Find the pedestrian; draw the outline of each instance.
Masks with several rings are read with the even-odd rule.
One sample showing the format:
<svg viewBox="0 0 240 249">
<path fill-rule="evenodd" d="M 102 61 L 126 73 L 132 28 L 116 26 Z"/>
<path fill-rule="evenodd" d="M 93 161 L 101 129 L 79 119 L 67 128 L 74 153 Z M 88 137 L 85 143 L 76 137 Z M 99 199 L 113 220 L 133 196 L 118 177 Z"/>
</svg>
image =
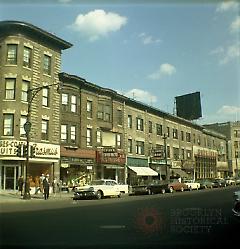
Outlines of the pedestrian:
<svg viewBox="0 0 240 249">
<path fill-rule="evenodd" d="M 23 180 L 23 176 L 21 175 L 18 179 L 18 191 L 20 192 L 21 196 L 24 194 L 22 193 L 23 191 L 23 187 L 24 181 Z"/>
<path fill-rule="evenodd" d="M 39 190 L 41 193 L 40 182 L 40 178 L 41 177 L 37 176 L 35 178 L 35 195 L 38 194 Z"/>
<path fill-rule="evenodd" d="M 44 194 L 44 198 L 46 201 L 49 197 L 49 180 L 48 175 L 44 178 L 43 183 L 43 188 Z"/>
<path fill-rule="evenodd" d="M 44 193 L 43 192 L 43 180 L 45 179 L 45 175 L 43 173 L 40 177 L 39 181 L 40 187 L 40 192 Z"/>
<path fill-rule="evenodd" d="M 55 177 L 52 184 L 54 196 L 56 196 L 56 193 L 59 192 L 58 189 L 59 185 L 57 180 Z"/>
</svg>

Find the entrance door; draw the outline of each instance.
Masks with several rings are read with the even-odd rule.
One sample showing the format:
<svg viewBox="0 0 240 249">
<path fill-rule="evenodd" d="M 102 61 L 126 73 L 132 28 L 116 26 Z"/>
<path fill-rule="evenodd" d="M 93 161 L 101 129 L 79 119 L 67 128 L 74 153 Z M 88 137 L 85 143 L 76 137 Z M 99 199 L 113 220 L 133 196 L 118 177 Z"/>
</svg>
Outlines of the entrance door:
<svg viewBox="0 0 240 249">
<path fill-rule="evenodd" d="M 4 167 L 3 178 L 3 189 L 10 190 L 8 189 L 15 190 L 16 190 L 16 179 L 17 167 L 10 166 L 6 166 Z"/>
</svg>

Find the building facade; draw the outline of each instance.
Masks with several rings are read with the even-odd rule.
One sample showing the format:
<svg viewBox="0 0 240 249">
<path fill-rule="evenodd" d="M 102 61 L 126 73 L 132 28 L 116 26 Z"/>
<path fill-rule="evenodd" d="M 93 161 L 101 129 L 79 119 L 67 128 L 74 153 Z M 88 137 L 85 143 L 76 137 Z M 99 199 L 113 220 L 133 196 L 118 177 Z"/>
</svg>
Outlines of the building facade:
<svg viewBox="0 0 240 249">
<path fill-rule="evenodd" d="M 209 129 L 214 130 L 221 133 L 225 135 L 227 139 L 227 152 L 228 163 L 231 175 L 235 177 L 236 176 L 240 177 L 240 159 L 239 161 L 240 155 L 240 121 L 235 121 L 237 122 L 231 122 L 217 123 L 205 125 L 203 125 Z"/>
<path fill-rule="evenodd" d="M 52 176 L 59 176 L 60 143 L 59 139 L 60 135 L 60 112 L 59 108 L 60 96 L 57 90 L 59 82 L 58 75 L 60 71 L 61 61 L 61 51 L 70 47 L 71 44 L 39 28 L 27 23 L 15 21 L 4 21 L 0 23 L 0 117 L 1 122 L 0 137 L 0 189 L 16 189 L 18 176 L 28 174 L 32 178 L 31 186 L 34 186 L 34 178 L 44 173 L 49 174 Z M 24 126 L 27 120 L 31 123 L 31 130 L 29 134 L 29 142 L 33 151 L 33 155 L 30 155 L 28 167 L 26 169 L 26 159 L 23 155 L 23 146 L 27 144 L 26 133 Z M 21 150 L 19 154 L 17 152 L 20 145 Z"/>
</svg>

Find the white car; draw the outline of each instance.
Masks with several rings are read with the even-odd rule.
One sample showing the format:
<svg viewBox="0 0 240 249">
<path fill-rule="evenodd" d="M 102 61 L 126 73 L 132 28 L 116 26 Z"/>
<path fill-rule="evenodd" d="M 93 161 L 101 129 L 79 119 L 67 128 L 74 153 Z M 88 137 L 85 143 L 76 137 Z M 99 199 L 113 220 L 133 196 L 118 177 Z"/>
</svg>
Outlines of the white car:
<svg viewBox="0 0 240 249">
<path fill-rule="evenodd" d="M 184 182 L 187 186 L 190 191 L 192 190 L 196 190 L 200 189 L 200 183 L 196 182 L 193 180 L 184 180 Z"/>
<path fill-rule="evenodd" d="M 236 183 L 234 179 L 232 178 L 226 178 L 225 180 L 227 185 L 229 186 L 230 185 L 236 185 Z"/>
<path fill-rule="evenodd" d="M 128 185 L 119 185 L 115 180 L 107 179 L 102 179 L 100 180 L 93 180 L 90 184 L 83 187 L 76 187 L 75 190 L 73 199 L 75 200 L 82 199 L 95 198 L 100 199 L 104 197 L 111 196 L 116 196 L 120 197 L 122 193 L 128 191 Z"/>
</svg>

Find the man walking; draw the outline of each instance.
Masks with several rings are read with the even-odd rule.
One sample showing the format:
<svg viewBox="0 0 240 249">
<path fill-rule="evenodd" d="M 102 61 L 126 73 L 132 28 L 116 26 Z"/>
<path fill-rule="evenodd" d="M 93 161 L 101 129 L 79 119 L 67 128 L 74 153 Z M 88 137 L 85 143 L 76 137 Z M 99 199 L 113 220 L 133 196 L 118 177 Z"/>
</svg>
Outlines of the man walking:
<svg viewBox="0 0 240 249">
<path fill-rule="evenodd" d="M 48 174 L 43 180 L 43 186 L 44 194 L 44 198 L 46 201 L 49 197 L 49 181 Z"/>
</svg>

